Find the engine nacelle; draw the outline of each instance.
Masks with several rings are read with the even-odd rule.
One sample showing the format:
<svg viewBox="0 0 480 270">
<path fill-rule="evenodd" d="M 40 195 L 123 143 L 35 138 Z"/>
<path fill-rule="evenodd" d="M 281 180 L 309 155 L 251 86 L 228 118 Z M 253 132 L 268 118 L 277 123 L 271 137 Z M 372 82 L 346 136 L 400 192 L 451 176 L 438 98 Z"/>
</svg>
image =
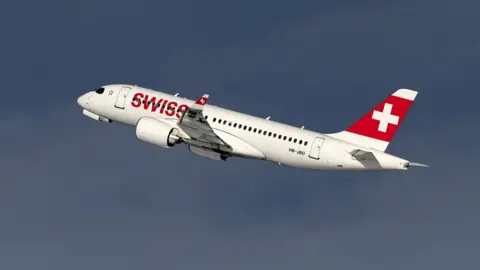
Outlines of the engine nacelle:
<svg viewBox="0 0 480 270">
<path fill-rule="evenodd" d="M 166 148 L 170 148 L 179 142 L 178 130 L 169 124 L 156 119 L 148 117 L 142 117 L 138 122 L 136 128 L 136 135 L 139 140 L 155 145 Z"/>
</svg>

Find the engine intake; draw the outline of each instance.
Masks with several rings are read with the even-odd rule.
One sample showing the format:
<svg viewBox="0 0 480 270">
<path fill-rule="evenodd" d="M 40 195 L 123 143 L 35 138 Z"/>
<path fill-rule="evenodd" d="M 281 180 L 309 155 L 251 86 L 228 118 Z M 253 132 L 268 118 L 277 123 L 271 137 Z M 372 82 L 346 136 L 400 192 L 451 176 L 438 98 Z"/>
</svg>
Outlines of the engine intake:
<svg viewBox="0 0 480 270">
<path fill-rule="evenodd" d="M 158 146 L 166 148 L 170 148 L 180 141 L 179 137 L 177 136 L 178 130 L 170 125 L 156 119 L 148 117 L 142 117 L 138 122 L 136 128 L 136 135 L 139 140 Z"/>
</svg>

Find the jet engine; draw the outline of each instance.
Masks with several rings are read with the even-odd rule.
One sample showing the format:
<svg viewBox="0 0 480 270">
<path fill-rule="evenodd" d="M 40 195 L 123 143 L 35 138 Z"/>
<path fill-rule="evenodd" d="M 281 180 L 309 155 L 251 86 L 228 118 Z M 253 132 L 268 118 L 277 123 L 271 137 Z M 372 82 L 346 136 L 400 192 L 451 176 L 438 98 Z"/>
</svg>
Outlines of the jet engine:
<svg viewBox="0 0 480 270">
<path fill-rule="evenodd" d="M 177 136 L 178 130 L 169 124 L 153 118 L 147 117 L 142 117 L 138 122 L 136 128 L 136 135 L 139 140 L 155 145 L 166 148 L 170 148 L 180 141 L 179 137 Z"/>
</svg>

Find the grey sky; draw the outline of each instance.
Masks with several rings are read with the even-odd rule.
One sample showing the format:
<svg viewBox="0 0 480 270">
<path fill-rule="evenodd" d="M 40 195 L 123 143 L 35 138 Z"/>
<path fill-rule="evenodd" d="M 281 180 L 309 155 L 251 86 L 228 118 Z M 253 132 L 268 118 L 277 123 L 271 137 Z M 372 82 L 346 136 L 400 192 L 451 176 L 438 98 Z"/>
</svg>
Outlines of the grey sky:
<svg viewBox="0 0 480 270">
<path fill-rule="evenodd" d="M 123 1 L 29 1 L 4 3 L 0 9 L 2 93 L 0 147 L 0 268 L 5 269 L 302 269 L 454 269 L 478 269 L 480 184 L 476 175 L 480 147 L 476 143 L 480 110 L 477 106 L 480 64 L 479 1 L 343 1 L 302 1 L 298 3 L 277 1 L 161 1 Z M 322 132 L 342 130 L 394 90 L 405 87 L 421 91 L 389 149 L 393 154 L 432 165 L 431 169 L 413 169 L 408 172 L 321 172 L 284 168 L 268 163 L 240 160 L 221 163 L 191 155 L 184 146 L 169 151 L 144 144 L 135 139 L 134 128 L 93 122 L 82 115 L 75 98 L 89 89 L 108 83 L 131 83 L 193 98 L 208 91 L 211 103 Z"/>
</svg>

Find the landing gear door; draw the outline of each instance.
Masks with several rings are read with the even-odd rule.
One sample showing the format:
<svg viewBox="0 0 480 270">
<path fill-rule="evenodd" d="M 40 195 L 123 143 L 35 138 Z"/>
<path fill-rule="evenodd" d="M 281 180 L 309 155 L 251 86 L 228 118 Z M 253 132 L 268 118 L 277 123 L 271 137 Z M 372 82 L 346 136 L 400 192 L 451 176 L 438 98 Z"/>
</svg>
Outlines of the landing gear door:
<svg viewBox="0 0 480 270">
<path fill-rule="evenodd" d="M 125 104 L 126 102 L 127 96 L 131 89 L 130 87 L 122 87 L 118 93 L 118 95 L 115 103 L 115 107 L 120 109 L 124 109 L 125 108 Z"/>
<path fill-rule="evenodd" d="M 321 148 L 324 142 L 324 139 L 319 137 L 316 137 L 314 140 L 310 150 L 309 157 L 313 159 L 318 159 L 320 158 L 320 154 Z"/>
</svg>

